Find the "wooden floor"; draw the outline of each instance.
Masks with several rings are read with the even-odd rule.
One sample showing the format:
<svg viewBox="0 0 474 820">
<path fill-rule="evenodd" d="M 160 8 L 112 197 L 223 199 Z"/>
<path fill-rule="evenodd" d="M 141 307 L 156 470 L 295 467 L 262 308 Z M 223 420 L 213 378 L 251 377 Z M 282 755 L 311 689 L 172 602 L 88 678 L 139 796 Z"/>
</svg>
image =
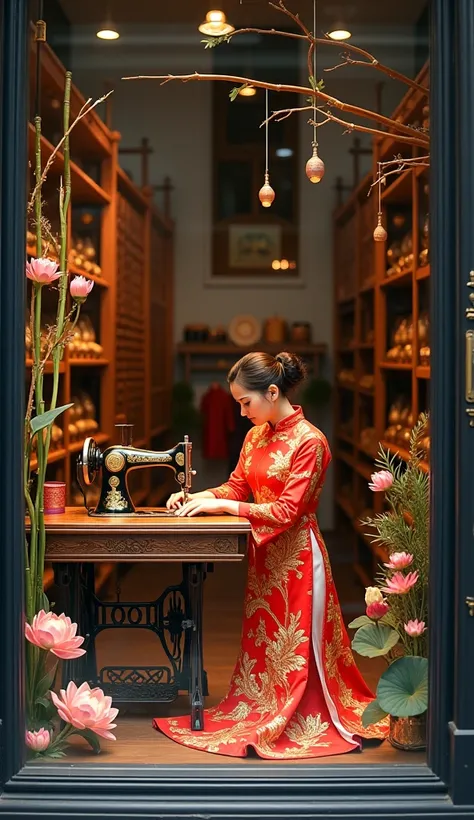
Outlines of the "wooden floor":
<svg viewBox="0 0 474 820">
<path fill-rule="evenodd" d="M 151 721 L 154 716 L 185 713 L 189 710 L 187 697 L 183 697 L 172 704 L 134 706 L 129 709 L 121 709 L 117 719 L 116 742 L 101 741 L 102 752 L 99 758 L 92 754 L 84 740 L 76 738 L 73 746 L 63 762 L 67 764 L 81 762 L 133 764 L 247 764 L 274 765 L 275 761 L 264 761 L 254 755 L 241 759 L 189 749 L 174 742 L 152 728 Z M 229 564 L 218 566 L 206 581 L 204 634 L 204 657 L 209 679 L 210 694 L 206 701 L 206 706 L 212 706 L 225 695 L 239 648 L 244 584 L 246 566 Z M 145 630 L 127 631 L 103 632 L 98 641 L 98 662 L 100 666 L 117 663 L 146 664 L 161 663 L 161 657 L 157 651 L 158 638 Z M 170 583 L 179 582 L 179 566 L 150 564 L 132 568 L 122 582 L 121 600 L 153 599 Z M 357 582 L 340 538 L 333 537 L 327 540 L 336 581 L 346 623 L 364 611 L 363 598 L 364 589 Z M 311 760 L 294 761 L 295 765 L 312 763 L 323 764 L 422 764 L 425 760 L 424 753 L 406 753 L 395 750 L 388 742 L 367 742 L 362 751 Z M 356 657 L 368 684 L 374 689 L 385 662 Z M 113 599 L 115 591 L 113 582 L 109 587 L 107 597 Z"/>
</svg>

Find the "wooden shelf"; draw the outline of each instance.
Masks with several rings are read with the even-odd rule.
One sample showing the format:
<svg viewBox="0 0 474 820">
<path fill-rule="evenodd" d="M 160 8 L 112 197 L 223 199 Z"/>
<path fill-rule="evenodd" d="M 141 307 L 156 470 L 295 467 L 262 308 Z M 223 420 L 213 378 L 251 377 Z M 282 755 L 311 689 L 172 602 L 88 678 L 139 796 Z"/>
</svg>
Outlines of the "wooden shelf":
<svg viewBox="0 0 474 820">
<path fill-rule="evenodd" d="M 70 161 L 71 179 L 71 186 L 73 193 L 75 204 L 82 203 L 86 204 L 105 205 L 111 203 L 111 195 L 104 190 L 75 163 L 76 162 Z M 48 180 L 55 179 L 59 181 L 64 172 L 64 158 L 62 152 L 58 151 L 54 159 L 48 175 Z M 43 168 L 53 151 L 55 146 L 43 136 L 41 138 L 41 150 L 42 162 Z M 33 123 L 29 123 L 28 129 L 29 143 L 29 153 L 30 161 L 34 161 L 35 149 L 35 131 Z"/>
<path fill-rule="evenodd" d="M 68 216 L 68 231 L 71 238 L 76 230 L 74 207 L 93 206 L 96 212 L 94 244 L 101 249 L 101 275 L 91 274 L 69 261 L 68 274 L 84 276 L 96 285 L 80 314 L 92 321 L 104 351 L 100 358 L 74 357 L 67 351 L 60 365 L 61 378 L 57 405 L 69 404 L 72 396 L 88 393 L 100 412 L 98 420 L 101 432 L 93 436 L 99 445 L 105 445 L 115 437 L 115 421 L 134 423 L 134 439 L 145 447 L 151 447 L 151 439 L 169 429 L 174 368 L 173 325 L 173 256 L 174 224 L 172 219 L 154 206 L 151 192 L 145 192 L 132 182 L 118 164 L 120 134 L 110 130 L 99 118 L 100 106 L 78 122 L 70 136 L 71 168 L 71 206 Z M 61 110 L 65 81 L 65 69 L 46 43 L 41 48 L 41 90 L 40 99 L 42 124 L 41 151 L 43 169 L 54 149 L 50 140 L 61 128 Z M 62 449 L 50 452 L 48 464 L 57 464 L 57 476 L 66 481 L 69 504 L 74 490 L 72 483 L 74 458 L 83 446 L 83 441 L 71 441 L 72 421 L 70 411 L 66 411 L 62 424 L 64 437 Z M 59 150 L 53 160 L 44 189 L 44 200 L 55 209 L 60 180 L 64 173 L 64 155 Z M 141 503 L 146 503 L 152 485 L 147 471 L 140 471 L 140 480 L 136 482 Z M 30 57 L 30 99 L 34 99 L 36 79 L 36 45 L 32 37 Z M 74 84 L 71 89 L 71 122 L 77 115 L 86 101 Z M 34 167 L 35 131 L 31 122 L 27 128 L 30 169 Z M 34 244 L 25 249 L 29 257 L 37 256 Z M 26 373 L 30 377 L 32 361 L 26 361 Z M 36 470 L 37 463 L 34 455 L 30 466 Z M 45 373 L 51 373 L 52 365 L 48 364 Z M 72 301 L 68 293 L 68 311 Z"/>
<path fill-rule="evenodd" d="M 250 351 L 261 351 L 277 355 L 282 349 L 312 360 L 312 373 L 317 376 L 319 368 L 320 358 L 328 352 L 326 343 L 312 344 L 302 344 L 289 342 L 271 343 L 261 341 L 254 345 L 246 347 L 241 347 L 231 343 L 207 342 L 181 342 L 176 346 L 177 353 L 184 358 L 184 377 L 186 381 L 190 380 L 192 372 L 228 371 L 236 361 Z M 215 359 L 217 357 L 229 357 L 225 358 Z M 201 361 L 204 357 L 208 361 Z"/>
<path fill-rule="evenodd" d="M 430 266 L 429 264 L 418 268 L 415 275 L 417 280 L 420 281 L 422 280 L 430 277 Z"/>
<path fill-rule="evenodd" d="M 396 211 L 407 215 L 402 231 L 411 234 L 413 259 L 418 261 L 421 248 L 423 214 L 430 208 L 424 198 L 423 181 L 426 168 L 410 167 L 388 178 L 386 188 L 382 191 L 383 223 L 389 233 L 385 243 L 373 242 L 372 233 L 377 221 L 377 197 L 366 197 L 373 180 L 371 174 L 367 175 L 334 214 L 334 348 L 336 355 L 336 388 L 334 392 L 334 432 L 336 443 L 334 466 L 337 507 L 342 509 L 352 523 L 352 534 L 349 538 L 354 554 L 354 570 L 365 586 L 373 583 L 378 564 L 386 559 L 386 550 L 371 542 L 360 523 L 357 511 L 372 508 L 376 515 L 384 510 L 384 494 L 371 493 L 368 485 L 378 454 L 360 446 L 359 441 L 372 440 L 382 443 L 388 451 L 406 462 L 410 454 L 404 449 L 384 441 L 388 427 L 391 403 L 404 391 L 408 409 L 415 421 L 429 399 L 429 391 L 425 386 L 430 377 L 430 367 L 417 365 L 423 343 L 418 336 L 420 315 L 429 308 L 427 287 L 430 275 L 430 265 L 408 267 L 388 277 L 387 251 L 395 240 L 400 241 L 405 237 L 396 232 L 391 220 Z M 394 362 L 386 361 L 387 351 L 391 346 L 395 320 L 399 317 L 413 317 L 412 361 Z M 420 151 L 400 143 L 396 133 L 374 138 L 372 167 L 399 154 L 403 157 L 416 157 Z M 420 120 L 426 99 L 417 89 L 409 89 L 393 116 L 409 126 Z M 349 362 L 355 378 L 354 384 L 339 379 L 338 374 Z M 364 374 L 374 372 L 374 389 L 360 387 L 360 381 Z M 354 358 L 344 360 L 340 354 L 347 349 L 347 338 L 354 339 Z M 422 85 L 429 86 L 429 72 L 426 66 L 417 79 Z M 350 303 L 341 299 L 342 292 L 355 294 Z M 351 455 L 344 452 L 342 442 L 352 445 Z M 365 341 L 372 330 L 374 338 L 370 344 Z M 352 432 L 350 439 L 344 432 L 350 424 Z M 424 462 L 421 469 L 428 471 L 430 466 Z"/>
<path fill-rule="evenodd" d="M 93 359 L 83 358 L 79 358 L 75 359 L 70 357 L 69 362 L 70 367 L 104 367 L 109 365 L 109 360 L 101 358 Z"/>
<path fill-rule="evenodd" d="M 384 275 L 384 277 L 380 283 L 382 287 L 397 286 L 407 286 L 411 284 L 413 275 L 413 271 L 411 267 L 403 270 L 398 273 L 388 276 Z"/>
<path fill-rule="evenodd" d="M 53 372 L 53 363 L 50 359 L 46 364 L 44 370 L 45 373 L 50 374 Z M 26 359 L 25 365 L 28 371 L 32 368 L 33 364 L 33 359 Z M 65 362 L 61 361 L 59 364 L 59 373 L 65 373 Z"/>
<path fill-rule="evenodd" d="M 410 363 L 390 362 L 384 361 L 380 363 L 380 368 L 384 370 L 403 371 L 412 371 L 413 365 Z"/>
</svg>

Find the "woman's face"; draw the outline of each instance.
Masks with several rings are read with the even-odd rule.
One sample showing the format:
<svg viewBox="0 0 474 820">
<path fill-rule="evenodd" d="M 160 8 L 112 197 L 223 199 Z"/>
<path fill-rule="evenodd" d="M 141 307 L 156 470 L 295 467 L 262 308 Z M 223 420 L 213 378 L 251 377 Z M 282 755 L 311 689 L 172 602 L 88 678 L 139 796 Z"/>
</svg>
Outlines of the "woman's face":
<svg viewBox="0 0 474 820">
<path fill-rule="evenodd" d="M 255 425 L 261 425 L 272 420 L 275 409 L 275 403 L 278 396 L 278 388 L 272 385 L 265 394 L 258 391 L 251 391 L 242 386 L 237 380 L 231 383 L 230 388 L 233 398 L 240 404 L 241 410 L 241 415 L 246 417 Z"/>
</svg>

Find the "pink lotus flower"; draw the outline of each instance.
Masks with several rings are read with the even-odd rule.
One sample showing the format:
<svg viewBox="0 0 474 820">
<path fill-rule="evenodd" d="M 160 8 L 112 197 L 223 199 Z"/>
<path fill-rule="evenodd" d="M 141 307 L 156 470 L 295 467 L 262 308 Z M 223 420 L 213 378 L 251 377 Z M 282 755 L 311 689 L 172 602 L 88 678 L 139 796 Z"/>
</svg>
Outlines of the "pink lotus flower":
<svg viewBox="0 0 474 820">
<path fill-rule="evenodd" d="M 395 552 L 390 556 L 390 560 L 388 563 L 384 563 L 384 566 L 390 569 L 395 569 L 400 570 L 405 568 L 412 564 L 414 557 L 412 554 L 405 552 Z"/>
<path fill-rule="evenodd" d="M 51 284 L 61 276 L 61 272 L 58 269 L 58 264 L 50 259 L 39 257 L 26 263 L 26 276 L 37 284 L 40 285 L 47 285 Z"/>
<path fill-rule="evenodd" d="M 85 277 L 80 275 L 74 277 L 70 284 L 70 292 L 73 299 L 79 304 L 84 302 L 94 286 L 94 282 L 86 279 Z"/>
<path fill-rule="evenodd" d="M 391 472 L 387 470 L 382 470 L 371 475 L 371 481 L 369 484 L 369 489 L 375 492 L 385 491 L 391 487 L 393 483 L 393 476 Z"/>
<path fill-rule="evenodd" d="M 25 740 L 27 746 L 35 752 L 42 752 L 46 750 L 50 744 L 51 738 L 49 731 L 44 728 L 42 728 L 37 731 L 26 731 Z"/>
<path fill-rule="evenodd" d="M 387 578 L 385 582 L 387 586 L 381 588 L 383 592 L 395 594 L 406 594 L 417 583 L 419 576 L 418 571 L 408 573 L 405 577 L 401 572 L 395 572 L 391 578 Z"/>
<path fill-rule="evenodd" d="M 119 710 L 111 707 L 112 700 L 110 696 L 105 696 L 103 691 L 99 688 L 90 689 L 89 683 L 85 682 L 78 688 L 72 680 L 68 685 L 66 690 L 60 689 L 60 697 L 51 691 L 51 697 L 61 719 L 78 729 L 89 729 L 103 738 L 113 740 L 117 738 L 109 731 L 117 726 L 112 722 L 116 717 Z"/>
<path fill-rule="evenodd" d="M 366 612 L 367 616 L 373 620 L 378 620 L 388 613 L 390 608 L 387 602 L 384 600 L 370 603 L 366 608 Z"/>
<path fill-rule="evenodd" d="M 77 624 L 71 622 L 70 618 L 64 614 L 58 615 L 42 610 L 34 616 L 32 624 L 25 624 L 25 637 L 33 644 L 45 650 L 49 650 L 58 657 L 65 660 L 77 658 L 85 654 L 85 650 L 79 648 L 85 639 L 76 635 Z"/>
<path fill-rule="evenodd" d="M 404 624 L 404 629 L 407 634 L 411 637 L 418 637 L 422 635 L 426 629 L 425 622 L 416 620 L 411 620 Z"/>
</svg>

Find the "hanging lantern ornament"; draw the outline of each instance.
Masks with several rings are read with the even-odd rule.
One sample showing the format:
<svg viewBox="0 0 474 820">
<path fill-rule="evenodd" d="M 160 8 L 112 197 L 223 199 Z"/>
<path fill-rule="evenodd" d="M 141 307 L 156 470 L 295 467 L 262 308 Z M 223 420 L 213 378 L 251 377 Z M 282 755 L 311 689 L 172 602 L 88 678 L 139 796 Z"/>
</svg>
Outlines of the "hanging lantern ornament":
<svg viewBox="0 0 474 820">
<path fill-rule="evenodd" d="M 275 192 L 269 183 L 269 174 L 267 170 L 265 173 L 265 180 L 264 184 L 259 191 L 259 199 L 262 206 L 267 208 L 271 206 L 275 198 Z"/>
<path fill-rule="evenodd" d="M 305 170 L 307 178 L 313 183 L 317 183 L 321 181 L 325 172 L 325 164 L 318 154 L 318 147 L 317 142 L 313 142 L 313 153 L 311 158 L 307 161 Z"/>
<path fill-rule="evenodd" d="M 269 162 L 268 129 L 268 89 L 266 89 L 266 119 L 265 123 L 266 145 L 266 164 L 265 169 L 264 184 L 259 191 L 259 199 L 262 206 L 267 208 L 271 206 L 275 198 L 275 192 L 271 186 L 269 180 L 269 172 L 268 168 Z"/>
<path fill-rule="evenodd" d="M 316 95 L 314 96 L 313 119 L 313 139 L 312 146 L 313 150 L 311 158 L 307 161 L 305 169 L 307 178 L 313 183 L 319 183 L 323 178 L 325 171 L 325 166 L 323 161 L 318 154 L 317 129 L 317 115 L 318 115 L 316 99 Z M 316 43 L 313 53 L 313 72 L 314 82 L 316 83 L 317 70 Z M 313 35 L 316 40 L 316 0 L 313 0 Z"/>
<path fill-rule="evenodd" d="M 379 193 L 378 212 L 377 225 L 373 233 L 373 237 L 374 241 L 379 242 L 385 242 L 387 238 L 387 232 L 382 224 L 381 190 L 382 181 L 381 178 L 381 165 L 379 161 L 378 166 L 378 185 Z"/>
</svg>

